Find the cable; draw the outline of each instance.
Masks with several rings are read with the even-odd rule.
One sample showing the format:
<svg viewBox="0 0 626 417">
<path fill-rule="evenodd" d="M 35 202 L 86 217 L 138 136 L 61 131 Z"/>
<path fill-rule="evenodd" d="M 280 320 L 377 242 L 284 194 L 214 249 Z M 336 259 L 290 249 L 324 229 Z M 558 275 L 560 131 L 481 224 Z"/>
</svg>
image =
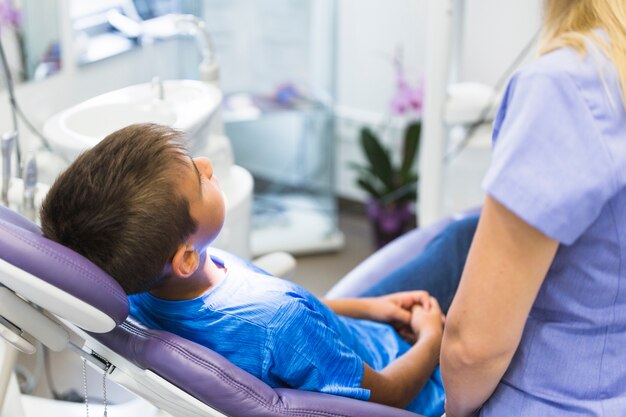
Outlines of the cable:
<svg viewBox="0 0 626 417">
<path fill-rule="evenodd" d="M 18 133 L 18 125 L 16 109 L 16 102 L 15 98 L 13 81 L 4 49 L 0 39 L 0 57 L 2 61 L 3 71 L 5 75 L 8 93 L 9 95 L 9 101 L 11 106 L 13 127 L 14 132 Z M 21 165 L 21 148 L 19 139 L 19 135 L 16 143 L 17 157 L 18 167 L 22 166 Z"/>
<path fill-rule="evenodd" d="M 35 136 L 39 138 L 43 146 L 46 150 L 53 151 L 49 143 L 49 142 L 41 132 L 28 120 L 21 108 L 18 104 L 15 95 L 13 79 L 11 73 L 1 40 L 0 41 L 0 57 L 2 61 L 3 70 L 7 84 L 7 88 L 12 112 L 13 126 L 14 131 L 18 132 L 18 116 Z M 16 149 L 17 147 L 17 154 L 18 166 L 21 166 L 21 147 L 18 139 Z"/>
<path fill-rule="evenodd" d="M 34 135 L 38 137 L 42 143 L 43 147 L 47 150 L 51 152 L 53 151 L 51 147 L 47 138 L 28 120 L 22 110 L 19 106 L 17 102 L 15 102 L 14 105 L 17 112 L 21 119 L 24 123 Z M 61 155 L 64 160 L 66 158 Z"/>
<path fill-rule="evenodd" d="M 480 126 L 487 121 L 489 114 L 494 103 L 490 100 L 483 108 L 480 113 L 479 118 L 474 122 L 470 124 L 462 141 L 453 149 L 444 156 L 444 164 L 448 164 L 464 150 L 472 139 L 473 135 Z M 510 76 L 521 63 L 525 59 L 539 37 L 541 32 L 539 29 L 531 38 L 518 54 L 511 64 L 507 68 L 494 85 L 494 90 L 499 91 Z"/>
</svg>

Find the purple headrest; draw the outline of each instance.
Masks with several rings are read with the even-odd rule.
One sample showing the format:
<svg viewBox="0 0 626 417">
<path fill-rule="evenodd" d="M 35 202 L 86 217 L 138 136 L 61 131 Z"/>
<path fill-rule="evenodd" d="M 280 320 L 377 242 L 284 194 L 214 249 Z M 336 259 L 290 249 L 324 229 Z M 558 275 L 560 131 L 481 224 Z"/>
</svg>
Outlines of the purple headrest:
<svg viewBox="0 0 626 417">
<path fill-rule="evenodd" d="M 0 206 L 0 259 L 48 283 L 96 308 L 108 316 L 117 324 L 123 323 L 129 313 L 129 303 L 126 295 L 120 285 L 110 276 L 81 255 L 63 246 L 44 237 L 39 227 L 24 217 L 5 207 Z"/>
</svg>

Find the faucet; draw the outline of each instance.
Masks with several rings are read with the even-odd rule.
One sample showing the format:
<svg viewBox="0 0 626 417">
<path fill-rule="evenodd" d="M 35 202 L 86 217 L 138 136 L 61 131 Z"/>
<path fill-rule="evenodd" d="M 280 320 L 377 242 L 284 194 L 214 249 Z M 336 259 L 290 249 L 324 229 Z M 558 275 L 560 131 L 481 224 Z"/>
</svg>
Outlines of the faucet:
<svg viewBox="0 0 626 417">
<path fill-rule="evenodd" d="M 157 94 L 156 96 L 158 100 L 164 100 L 164 89 L 162 80 L 158 77 L 156 76 L 152 78 L 151 85 L 151 89 L 154 91 L 156 88 Z"/>
<path fill-rule="evenodd" d="M 200 80 L 208 82 L 216 82 L 219 78 L 219 69 L 215 57 L 215 49 L 206 23 L 201 19 L 196 16 L 189 14 L 172 14 L 167 16 L 173 21 L 176 28 L 181 34 L 190 35 L 194 37 L 201 54 L 202 60 L 199 66 Z"/>
<path fill-rule="evenodd" d="M 164 39 L 179 35 L 185 35 L 194 37 L 202 58 L 199 68 L 200 80 L 211 83 L 217 82 L 219 78 L 219 69 L 215 57 L 215 49 L 209 31 L 205 22 L 196 16 L 189 14 L 168 14 L 139 22 L 142 41 L 147 40 L 151 41 L 155 39 Z"/>
</svg>

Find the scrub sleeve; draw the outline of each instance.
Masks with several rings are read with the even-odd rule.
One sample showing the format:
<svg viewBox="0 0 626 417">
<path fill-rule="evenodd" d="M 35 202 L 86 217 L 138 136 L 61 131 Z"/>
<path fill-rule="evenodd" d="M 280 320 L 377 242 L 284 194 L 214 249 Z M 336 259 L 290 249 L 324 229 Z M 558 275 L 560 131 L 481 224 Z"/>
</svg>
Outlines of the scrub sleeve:
<svg viewBox="0 0 626 417">
<path fill-rule="evenodd" d="M 574 80 L 565 72 L 548 73 L 524 72 L 516 75 L 510 82 L 494 124 L 493 134 L 494 148 L 493 160 L 482 186 L 489 195 L 525 221 L 549 237 L 567 245 L 571 244 L 598 218 L 603 206 L 617 191 L 616 179 L 610 157 L 589 107 Z"/>
</svg>

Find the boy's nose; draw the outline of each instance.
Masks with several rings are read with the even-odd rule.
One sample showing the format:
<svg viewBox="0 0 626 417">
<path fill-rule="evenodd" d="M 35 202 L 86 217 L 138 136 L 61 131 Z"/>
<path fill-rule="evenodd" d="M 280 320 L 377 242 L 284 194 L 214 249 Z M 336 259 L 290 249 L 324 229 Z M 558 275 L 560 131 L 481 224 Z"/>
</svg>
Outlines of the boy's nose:
<svg viewBox="0 0 626 417">
<path fill-rule="evenodd" d="M 213 175 L 213 167 L 211 162 L 209 158 L 205 157 L 196 157 L 195 159 L 194 157 L 194 162 L 201 173 L 209 179 L 211 179 Z"/>
</svg>

